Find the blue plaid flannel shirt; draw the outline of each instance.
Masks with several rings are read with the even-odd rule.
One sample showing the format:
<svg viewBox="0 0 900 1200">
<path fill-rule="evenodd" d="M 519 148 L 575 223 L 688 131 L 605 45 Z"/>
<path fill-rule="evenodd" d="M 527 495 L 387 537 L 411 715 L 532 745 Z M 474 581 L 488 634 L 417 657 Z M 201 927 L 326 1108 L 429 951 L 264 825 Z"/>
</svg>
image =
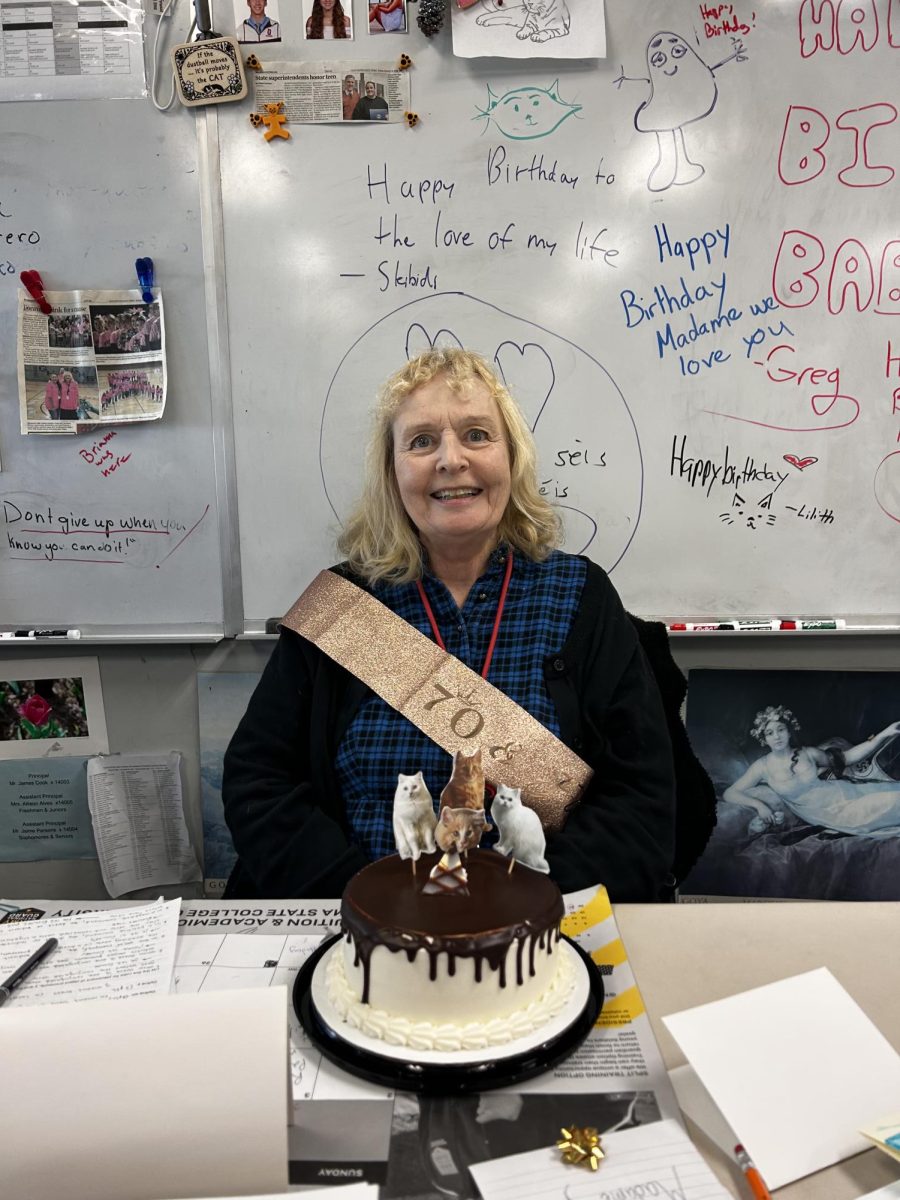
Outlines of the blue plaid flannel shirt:
<svg viewBox="0 0 900 1200">
<path fill-rule="evenodd" d="M 354 842 L 372 859 L 395 852 L 391 812 L 398 773 L 412 774 L 421 769 L 437 812 L 440 794 L 452 771 L 452 757 L 374 693 L 362 704 L 339 745 L 335 766 Z M 554 734 L 559 735 L 557 715 L 543 679 L 543 659 L 563 646 L 569 634 L 588 572 L 584 560 L 555 551 L 546 561 L 537 564 L 517 553 L 488 681 L 520 705 Z M 461 611 L 443 582 L 426 573 L 423 583 L 447 650 L 480 675 L 487 651 L 505 571 L 505 551 L 495 551 L 484 574 L 473 586 Z M 434 638 L 415 583 L 377 586 L 372 591 L 381 602 L 430 639 Z"/>
</svg>

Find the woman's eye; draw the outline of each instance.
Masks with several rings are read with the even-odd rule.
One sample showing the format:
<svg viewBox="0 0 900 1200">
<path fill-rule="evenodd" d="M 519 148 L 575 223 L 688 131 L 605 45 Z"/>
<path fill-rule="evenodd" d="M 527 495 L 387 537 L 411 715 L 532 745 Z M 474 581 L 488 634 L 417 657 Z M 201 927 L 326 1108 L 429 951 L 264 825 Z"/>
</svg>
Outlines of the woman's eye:
<svg viewBox="0 0 900 1200">
<path fill-rule="evenodd" d="M 470 441 L 480 442 L 489 440 L 489 435 L 485 430 L 479 429 L 474 429 L 469 431 L 469 435 L 468 436 Z"/>
<path fill-rule="evenodd" d="M 410 449 L 424 449 L 431 445 L 431 439 L 429 435 L 423 433 L 415 436 L 410 443 Z"/>
</svg>

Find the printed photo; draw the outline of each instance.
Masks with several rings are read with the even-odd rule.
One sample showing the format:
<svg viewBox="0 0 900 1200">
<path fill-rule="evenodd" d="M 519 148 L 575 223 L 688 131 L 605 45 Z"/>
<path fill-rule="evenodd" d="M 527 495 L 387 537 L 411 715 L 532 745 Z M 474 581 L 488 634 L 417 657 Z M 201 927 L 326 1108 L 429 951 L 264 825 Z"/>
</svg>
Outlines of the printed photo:
<svg viewBox="0 0 900 1200">
<path fill-rule="evenodd" d="M 88 347 L 92 345 L 90 322 L 86 313 L 65 314 L 54 311 L 48 318 L 47 322 L 48 334 L 48 344 L 52 348 L 74 349 Z"/>
<path fill-rule="evenodd" d="M 162 408 L 164 396 L 162 362 L 156 361 L 133 366 L 101 368 L 98 373 L 99 415 L 108 420 L 118 418 L 123 419 L 142 418 L 158 414 Z"/>
<path fill-rule="evenodd" d="M 0 680 L 0 740 L 37 739 L 67 737 L 87 737 L 88 729 L 81 678 L 40 678 L 29 680 Z"/>
<path fill-rule="evenodd" d="M 0 665 L 0 759 L 39 758 L 53 754 L 86 755 L 108 752 L 108 740 L 100 690 L 99 667 L 96 659 L 47 660 L 40 665 L 40 674 L 35 678 L 36 663 L 19 660 Z"/>
<path fill-rule="evenodd" d="M 349 0 L 344 3 L 340 0 L 303 0 L 302 11 L 305 38 L 309 40 L 325 40 L 352 39 L 351 16 L 351 4 Z"/>
<path fill-rule="evenodd" d="M 522 1153 L 553 1142 L 559 1130 L 572 1120 L 572 1112 L 578 1112 L 584 1124 L 595 1127 L 602 1134 L 658 1121 L 661 1115 L 652 1091 L 578 1094 L 523 1094 L 501 1091 L 442 1098 L 397 1093 L 394 1105 L 387 1179 L 378 1192 L 382 1200 L 439 1200 L 450 1195 L 458 1200 L 476 1200 L 480 1195 L 467 1167 L 487 1160 Z"/>
<path fill-rule="evenodd" d="M 99 355 L 113 355 L 142 354 L 161 350 L 162 342 L 161 316 L 158 301 L 150 304 L 136 303 L 112 304 L 90 304 L 90 311 L 95 353 Z"/>
<path fill-rule="evenodd" d="M 91 420 L 96 413 L 97 409 L 98 384 L 97 373 L 93 366 L 74 365 L 65 367 L 49 364 L 37 364 L 25 363 L 24 370 L 26 409 L 28 421 L 52 420 L 58 421 Z"/>
<path fill-rule="evenodd" d="M 257 44 L 281 41 L 281 31 L 278 10 L 278 0 L 235 0 L 234 13 L 237 41 L 243 44 Z"/>
<path fill-rule="evenodd" d="M 385 84 L 383 76 L 361 70 L 356 78 L 358 97 L 352 108 L 349 119 L 371 121 L 389 121 L 389 107 L 385 97 Z M 344 120 L 348 109 L 346 89 L 348 82 L 354 76 L 346 76 L 344 82 Z"/>
<path fill-rule="evenodd" d="M 680 889 L 685 894 L 807 899 L 872 900 L 900 899 L 900 686 L 896 675 L 886 672 L 773 672 L 700 670 L 690 672 L 686 725 L 693 747 L 715 783 L 718 798 L 717 825 L 707 849 Z"/>
<path fill-rule="evenodd" d="M 404 33 L 408 32 L 407 15 L 407 0 L 384 0 L 378 3 L 368 3 L 369 34 L 394 33 Z"/>
</svg>

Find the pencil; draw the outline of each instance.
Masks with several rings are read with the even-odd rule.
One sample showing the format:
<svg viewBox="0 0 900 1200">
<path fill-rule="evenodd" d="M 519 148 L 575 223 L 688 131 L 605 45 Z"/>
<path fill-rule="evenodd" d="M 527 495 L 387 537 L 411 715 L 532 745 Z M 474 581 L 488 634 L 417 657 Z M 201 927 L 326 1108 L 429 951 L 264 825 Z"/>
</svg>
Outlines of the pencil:
<svg viewBox="0 0 900 1200">
<path fill-rule="evenodd" d="M 771 1195 L 762 1177 L 742 1144 L 737 1144 L 735 1148 L 735 1157 L 747 1180 L 749 1186 L 756 1200 L 771 1200 Z"/>
</svg>

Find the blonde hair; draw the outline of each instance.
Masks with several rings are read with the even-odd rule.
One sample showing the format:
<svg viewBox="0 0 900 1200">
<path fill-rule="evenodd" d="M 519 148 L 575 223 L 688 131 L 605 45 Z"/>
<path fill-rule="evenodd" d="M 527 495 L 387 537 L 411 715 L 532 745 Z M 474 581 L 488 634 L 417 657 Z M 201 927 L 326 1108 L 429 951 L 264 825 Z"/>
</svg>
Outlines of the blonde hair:
<svg viewBox="0 0 900 1200">
<path fill-rule="evenodd" d="M 544 560 L 561 539 L 561 529 L 556 510 L 540 495 L 536 475 L 536 450 L 532 434 L 518 406 L 485 359 L 471 351 L 455 348 L 430 349 L 412 360 L 390 377 L 381 388 L 373 416 L 373 426 L 367 450 L 363 490 L 358 504 L 347 521 L 337 543 L 352 569 L 372 584 L 380 580 L 396 583 L 408 582 L 422 575 L 423 548 L 402 503 L 394 469 L 393 421 L 400 406 L 412 392 L 441 375 L 457 394 L 474 382 L 482 382 L 497 405 L 505 432 L 510 462 L 510 498 L 498 529 L 498 538 L 534 561 Z"/>
</svg>

